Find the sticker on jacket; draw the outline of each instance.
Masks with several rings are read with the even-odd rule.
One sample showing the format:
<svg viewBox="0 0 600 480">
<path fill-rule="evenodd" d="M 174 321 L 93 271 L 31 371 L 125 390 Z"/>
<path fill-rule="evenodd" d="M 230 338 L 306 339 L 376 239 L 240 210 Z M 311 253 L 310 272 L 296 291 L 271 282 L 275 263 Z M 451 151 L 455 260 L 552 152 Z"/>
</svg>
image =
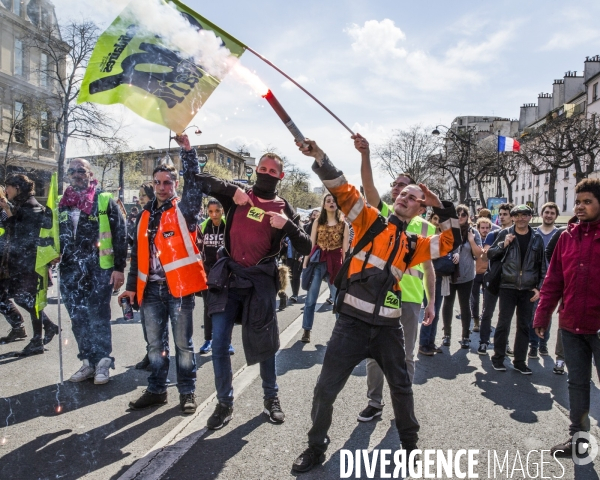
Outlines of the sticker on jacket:
<svg viewBox="0 0 600 480">
<path fill-rule="evenodd" d="M 257 207 L 251 207 L 247 215 L 247 217 L 258 222 L 261 222 L 265 214 L 265 211 Z"/>
<path fill-rule="evenodd" d="M 162 233 L 164 238 L 169 238 L 174 236 L 175 234 L 175 232 L 173 231 L 167 231 Z"/>
<path fill-rule="evenodd" d="M 384 306 L 390 308 L 397 309 L 400 307 L 399 302 L 398 296 L 395 293 L 391 292 L 387 292 L 387 294 L 384 302 Z"/>
</svg>

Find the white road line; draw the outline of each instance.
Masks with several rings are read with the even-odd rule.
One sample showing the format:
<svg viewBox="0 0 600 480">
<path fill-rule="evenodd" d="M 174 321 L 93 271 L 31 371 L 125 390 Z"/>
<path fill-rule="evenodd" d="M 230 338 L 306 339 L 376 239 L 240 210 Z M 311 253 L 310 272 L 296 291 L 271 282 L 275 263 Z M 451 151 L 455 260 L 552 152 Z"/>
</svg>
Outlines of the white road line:
<svg viewBox="0 0 600 480">
<path fill-rule="evenodd" d="M 212 405 L 216 397 L 216 391 L 199 405 L 195 414 L 182 420 L 179 424 L 164 436 L 162 440 L 153 447 L 141 458 L 132 465 L 118 480 L 132 480 L 136 479 L 153 480 L 159 480 L 203 435 L 207 432 L 206 423 L 208 419 L 212 414 Z M 245 363 L 233 376 L 233 387 L 237 397 L 260 375 L 260 364 L 249 366 Z M 288 345 L 302 328 L 302 313 L 280 334 L 280 349 L 277 355 Z M 329 295 L 329 288 L 325 289 L 318 299 L 315 311 L 319 310 Z"/>
</svg>

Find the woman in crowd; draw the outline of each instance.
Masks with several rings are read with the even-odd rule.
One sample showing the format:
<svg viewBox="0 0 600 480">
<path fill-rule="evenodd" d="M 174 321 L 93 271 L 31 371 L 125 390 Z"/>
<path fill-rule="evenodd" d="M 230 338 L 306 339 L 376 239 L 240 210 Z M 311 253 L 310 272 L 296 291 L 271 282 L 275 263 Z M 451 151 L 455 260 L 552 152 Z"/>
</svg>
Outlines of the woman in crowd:
<svg viewBox="0 0 600 480">
<path fill-rule="evenodd" d="M 310 334 L 314 319 L 314 313 L 322 279 L 327 278 L 332 299 L 335 299 L 335 289 L 333 282 L 337 273 L 341 267 L 348 248 L 349 230 L 347 224 L 342 220 L 340 211 L 332 194 L 327 194 L 324 198 L 320 214 L 313 223 L 311 231 L 311 238 L 313 247 L 310 255 L 304 258 L 304 269 L 308 267 L 309 262 L 313 262 L 312 278 L 308 290 L 303 317 L 303 326 L 304 332 L 301 342 L 310 343 Z"/>
<path fill-rule="evenodd" d="M 474 279 L 471 295 L 471 312 L 473 319 L 473 332 L 479 332 L 480 328 L 480 295 L 483 288 L 484 290 L 483 276 L 488 266 L 488 261 L 486 252 L 489 246 L 482 248 L 482 252 L 476 259 L 476 275 Z M 477 230 L 480 235 L 482 243 L 484 242 L 486 237 L 492 230 L 492 221 L 484 216 L 478 218 L 476 225 Z"/>
<path fill-rule="evenodd" d="M 5 223 L 4 245 L 0 267 L 2 277 L 1 302 L 5 303 L 9 298 L 14 298 L 15 303 L 28 312 L 32 320 L 33 336 L 29 344 L 16 356 L 26 356 L 44 353 L 44 345 L 49 343 L 59 330 L 57 325 L 50 321 L 43 311 L 38 312 L 36 306 L 38 286 L 43 280 L 36 271 L 37 248 L 40 244 L 40 228 L 52 228 L 52 212 L 39 204 L 35 198 L 34 182 L 24 175 L 16 174 L 8 178 L 6 185 L 6 198 L 0 198 L 0 205 L 8 216 Z M 12 208 L 8 208 L 7 200 L 12 204 Z M 41 336 L 44 329 L 44 337 Z"/>
<path fill-rule="evenodd" d="M 443 302 L 442 315 L 444 326 L 443 346 L 450 346 L 452 317 L 455 298 L 458 294 L 462 327 L 461 348 L 468 349 L 470 342 L 470 325 L 471 321 L 470 300 L 472 287 L 475 276 L 475 259 L 482 254 L 482 245 L 479 233 L 469 225 L 469 208 L 465 205 L 460 205 L 456 207 L 462 238 L 464 243 L 452 253 L 452 260 L 456 267 L 451 281 L 449 294 Z"/>
</svg>

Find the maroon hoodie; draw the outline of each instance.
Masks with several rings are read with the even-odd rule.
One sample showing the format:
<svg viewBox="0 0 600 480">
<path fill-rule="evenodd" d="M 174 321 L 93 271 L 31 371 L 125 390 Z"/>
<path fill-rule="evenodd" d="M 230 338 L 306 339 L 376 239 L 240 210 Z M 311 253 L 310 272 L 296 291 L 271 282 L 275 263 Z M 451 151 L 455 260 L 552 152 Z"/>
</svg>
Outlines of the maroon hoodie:
<svg viewBox="0 0 600 480">
<path fill-rule="evenodd" d="M 559 327 L 575 334 L 596 334 L 600 327 L 600 283 L 598 279 L 600 272 L 600 220 L 592 222 L 569 223 L 567 230 L 562 233 L 556 246 L 541 292 L 540 301 L 535 314 L 534 327 L 548 328 L 552 314 L 560 301 L 559 312 Z"/>
</svg>

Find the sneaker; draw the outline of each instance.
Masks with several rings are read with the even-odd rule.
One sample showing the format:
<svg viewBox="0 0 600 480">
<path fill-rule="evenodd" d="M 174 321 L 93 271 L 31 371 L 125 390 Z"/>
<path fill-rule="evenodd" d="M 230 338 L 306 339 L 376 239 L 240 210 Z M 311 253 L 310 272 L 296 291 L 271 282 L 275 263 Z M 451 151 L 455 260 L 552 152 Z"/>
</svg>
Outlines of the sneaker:
<svg viewBox="0 0 600 480">
<path fill-rule="evenodd" d="M 81 382 L 90 378 L 94 378 L 95 368 L 89 364 L 89 360 L 83 360 L 83 363 L 79 370 L 72 375 L 69 379 L 69 381 L 74 383 Z"/>
<path fill-rule="evenodd" d="M 331 305 L 335 304 L 334 303 L 333 300 L 331 296 L 329 296 L 326 300 L 327 303 Z"/>
<path fill-rule="evenodd" d="M 492 365 L 495 370 L 500 371 L 506 371 L 506 367 L 504 365 L 503 361 L 496 360 L 492 358 Z"/>
<path fill-rule="evenodd" d="M 264 400 L 264 408 L 263 412 L 268 416 L 271 422 L 279 424 L 284 422 L 285 416 L 281 408 L 279 399 L 277 397 L 273 398 Z"/>
<path fill-rule="evenodd" d="M 553 373 L 557 374 L 562 375 L 565 373 L 565 362 L 562 360 L 557 360 L 555 365 L 553 369 Z"/>
<path fill-rule="evenodd" d="M 59 328 L 56 324 L 52 323 L 47 327 L 44 327 L 44 331 L 45 333 L 43 339 L 43 344 L 46 345 L 51 342 L 55 335 L 56 336 L 59 332 Z"/>
<path fill-rule="evenodd" d="M 150 365 L 148 354 L 146 354 L 144 358 L 139 362 L 135 365 L 135 369 L 140 370 L 146 370 Z"/>
<path fill-rule="evenodd" d="M 357 420 L 363 422 L 367 422 L 372 420 L 376 417 L 382 415 L 382 408 L 378 408 L 368 405 L 364 410 L 359 413 Z"/>
<path fill-rule="evenodd" d="M 540 345 L 539 348 L 539 354 L 542 356 L 548 356 L 549 354 L 548 347 L 545 345 Z"/>
<path fill-rule="evenodd" d="M 297 303 L 298 301 L 298 300 L 297 296 L 293 295 L 292 295 L 289 300 L 293 303 Z"/>
<path fill-rule="evenodd" d="M 309 330 L 304 330 L 303 337 L 302 335 L 301 342 L 306 343 L 310 343 L 310 339 L 311 331 Z"/>
<path fill-rule="evenodd" d="M 192 414 L 196 412 L 197 406 L 194 393 L 189 393 L 187 394 L 180 394 L 180 407 L 183 413 L 188 414 Z"/>
<path fill-rule="evenodd" d="M 167 392 L 159 394 L 154 393 L 144 390 L 141 396 L 137 400 L 129 402 L 129 408 L 133 410 L 139 410 L 148 408 L 167 404 Z"/>
<path fill-rule="evenodd" d="M 480 330 L 480 319 L 478 318 L 474 318 L 473 321 L 474 325 L 472 331 L 475 332 L 479 332 Z"/>
<path fill-rule="evenodd" d="M 572 457 L 573 453 L 573 448 L 572 444 L 573 444 L 572 438 L 569 438 L 566 442 L 556 445 L 550 449 L 550 452 L 553 457 L 558 457 L 563 458 L 568 457 Z"/>
<path fill-rule="evenodd" d="M 418 353 L 423 354 L 421 355 L 431 356 L 435 355 L 435 351 L 432 350 L 431 347 L 427 346 L 419 346 Z"/>
<path fill-rule="evenodd" d="M 210 340 L 206 340 L 199 350 L 199 354 L 206 354 L 212 350 L 212 341 Z"/>
<path fill-rule="evenodd" d="M 450 336 L 444 336 L 442 340 L 442 346 L 449 347 L 450 345 L 450 340 L 451 340 Z"/>
<path fill-rule="evenodd" d="M 14 357 L 25 357 L 33 355 L 44 354 L 44 348 L 42 338 L 39 336 L 34 336 L 31 340 L 25 347 L 22 351 L 14 353 Z"/>
<path fill-rule="evenodd" d="M 525 364 L 524 363 L 522 364 L 513 364 L 513 369 L 525 375 L 530 375 L 532 374 L 532 370 Z"/>
<path fill-rule="evenodd" d="M 105 384 L 109 382 L 109 376 L 110 378 L 109 370 L 112 365 L 112 358 L 105 357 L 100 360 L 96 366 L 94 377 L 94 384 L 100 385 Z"/>
<path fill-rule="evenodd" d="M 233 417 L 233 406 L 229 406 L 225 404 L 218 403 L 213 413 L 207 422 L 207 427 L 212 430 L 217 430 L 221 428 L 230 421 Z"/>
<path fill-rule="evenodd" d="M 300 456 L 297 457 L 292 466 L 293 471 L 301 473 L 306 472 L 310 470 L 315 466 L 323 463 L 325 459 L 325 453 L 320 453 L 309 446 Z"/>
<path fill-rule="evenodd" d="M 470 347 L 470 339 L 468 338 L 463 338 L 463 339 L 459 341 L 460 345 L 462 349 L 469 349 Z"/>
<path fill-rule="evenodd" d="M 538 349 L 539 348 L 531 346 L 529 350 L 528 355 L 529 358 L 539 358 L 538 355 Z"/>
<path fill-rule="evenodd" d="M 23 339 L 27 337 L 26 331 L 25 331 L 24 327 L 18 327 L 16 328 L 12 328 L 6 336 L 0 338 L 0 344 L 4 344 L 11 343 L 15 341 Z"/>
<path fill-rule="evenodd" d="M 479 355 L 487 355 L 487 351 L 488 345 L 487 343 L 480 343 L 477 352 Z"/>
<path fill-rule="evenodd" d="M 230 355 L 234 355 L 235 354 L 235 350 L 233 346 L 232 347 L 232 343 L 231 345 L 230 343 L 228 351 Z"/>
<path fill-rule="evenodd" d="M 506 355 L 510 357 L 514 357 L 514 353 L 512 349 L 511 348 L 507 346 L 506 351 Z"/>
</svg>

